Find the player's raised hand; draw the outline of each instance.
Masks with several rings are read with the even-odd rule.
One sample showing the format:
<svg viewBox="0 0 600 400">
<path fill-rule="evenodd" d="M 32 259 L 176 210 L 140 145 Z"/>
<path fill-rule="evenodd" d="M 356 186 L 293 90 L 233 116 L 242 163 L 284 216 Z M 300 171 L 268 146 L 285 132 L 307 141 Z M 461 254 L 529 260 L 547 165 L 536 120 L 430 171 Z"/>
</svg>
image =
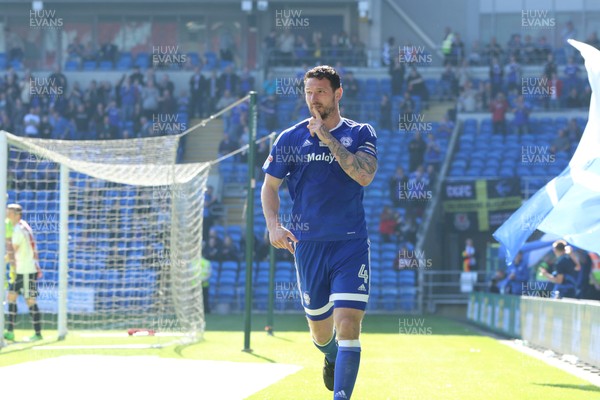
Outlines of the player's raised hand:
<svg viewBox="0 0 600 400">
<path fill-rule="evenodd" d="M 299 241 L 293 234 L 293 233 L 286 228 L 280 225 L 279 225 L 273 229 L 269 230 L 269 238 L 272 245 L 276 248 L 283 249 L 287 249 L 292 254 L 294 254 L 294 247 L 292 246 L 292 242 L 295 243 Z"/>
<path fill-rule="evenodd" d="M 312 116 L 313 117 L 309 120 L 308 127 L 311 136 L 315 137 L 315 133 L 320 139 L 319 132 L 323 125 L 323 121 L 320 113 L 314 104 L 311 104 L 309 110 Z"/>
</svg>

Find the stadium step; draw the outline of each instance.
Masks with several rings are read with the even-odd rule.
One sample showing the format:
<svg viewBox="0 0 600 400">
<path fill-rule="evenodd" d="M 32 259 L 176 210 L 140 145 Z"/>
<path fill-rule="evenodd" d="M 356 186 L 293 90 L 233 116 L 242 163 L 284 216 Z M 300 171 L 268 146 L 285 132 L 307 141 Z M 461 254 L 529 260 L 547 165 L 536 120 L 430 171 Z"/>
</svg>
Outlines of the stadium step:
<svg viewBox="0 0 600 400">
<path fill-rule="evenodd" d="M 219 144 L 223 136 L 224 129 L 222 119 L 211 120 L 205 127 L 200 127 L 194 130 L 187 135 L 184 156 L 184 162 L 204 162 L 216 159 L 218 156 L 218 150 Z M 190 127 L 200 123 L 201 119 L 194 119 L 190 121 Z M 218 174 L 218 168 L 211 168 L 211 174 Z"/>
</svg>

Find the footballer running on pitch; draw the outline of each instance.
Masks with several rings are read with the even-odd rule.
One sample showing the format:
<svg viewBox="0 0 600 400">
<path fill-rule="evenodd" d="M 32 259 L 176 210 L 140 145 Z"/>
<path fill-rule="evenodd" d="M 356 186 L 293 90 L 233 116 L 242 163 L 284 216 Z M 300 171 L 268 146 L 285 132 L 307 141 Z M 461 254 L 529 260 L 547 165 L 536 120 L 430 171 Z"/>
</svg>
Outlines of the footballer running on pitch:
<svg viewBox="0 0 600 400">
<path fill-rule="evenodd" d="M 316 347 L 326 355 L 323 373 L 325 386 L 334 392 L 334 399 L 350 399 L 357 377 L 360 361 L 360 328 L 369 295 L 370 256 L 363 201 L 364 187 L 372 183 L 377 167 L 376 136 L 373 127 L 341 117 L 339 107 L 343 92 L 339 75 L 331 66 L 317 66 L 306 72 L 304 78 L 306 102 L 312 116 L 283 131 L 276 140 L 263 168 L 266 173 L 261 195 L 271 243 L 276 248 L 288 249 L 295 257 L 298 285 L 311 334 Z M 278 191 L 283 179 L 287 179 L 287 186 L 293 203 L 292 218 L 303 229 L 285 228 L 278 218 L 280 202 Z"/>
</svg>

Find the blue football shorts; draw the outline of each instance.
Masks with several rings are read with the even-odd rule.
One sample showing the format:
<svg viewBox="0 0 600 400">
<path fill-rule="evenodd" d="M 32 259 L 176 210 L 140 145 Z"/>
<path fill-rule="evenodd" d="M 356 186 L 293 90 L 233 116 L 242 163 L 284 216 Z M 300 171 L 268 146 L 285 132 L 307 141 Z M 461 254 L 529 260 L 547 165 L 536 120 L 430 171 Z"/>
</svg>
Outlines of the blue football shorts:
<svg viewBox="0 0 600 400">
<path fill-rule="evenodd" d="M 339 241 L 300 241 L 295 244 L 295 264 L 301 301 L 308 318 L 315 321 L 325 319 L 331 315 L 334 308 L 349 308 L 365 310 L 368 300 L 370 289 L 370 241 L 366 238 Z"/>
</svg>

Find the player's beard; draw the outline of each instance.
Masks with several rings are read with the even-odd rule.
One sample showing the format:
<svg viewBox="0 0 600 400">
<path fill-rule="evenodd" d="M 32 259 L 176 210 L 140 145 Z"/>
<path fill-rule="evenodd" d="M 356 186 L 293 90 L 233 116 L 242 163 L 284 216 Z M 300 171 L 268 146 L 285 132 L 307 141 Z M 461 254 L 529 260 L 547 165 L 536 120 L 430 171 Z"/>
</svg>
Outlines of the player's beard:
<svg viewBox="0 0 600 400">
<path fill-rule="evenodd" d="M 321 116 L 321 119 L 324 120 L 328 119 L 328 118 L 335 110 L 336 105 L 335 103 L 328 107 L 322 104 L 319 104 L 318 107 L 322 107 L 322 110 L 318 110 Z"/>
</svg>

